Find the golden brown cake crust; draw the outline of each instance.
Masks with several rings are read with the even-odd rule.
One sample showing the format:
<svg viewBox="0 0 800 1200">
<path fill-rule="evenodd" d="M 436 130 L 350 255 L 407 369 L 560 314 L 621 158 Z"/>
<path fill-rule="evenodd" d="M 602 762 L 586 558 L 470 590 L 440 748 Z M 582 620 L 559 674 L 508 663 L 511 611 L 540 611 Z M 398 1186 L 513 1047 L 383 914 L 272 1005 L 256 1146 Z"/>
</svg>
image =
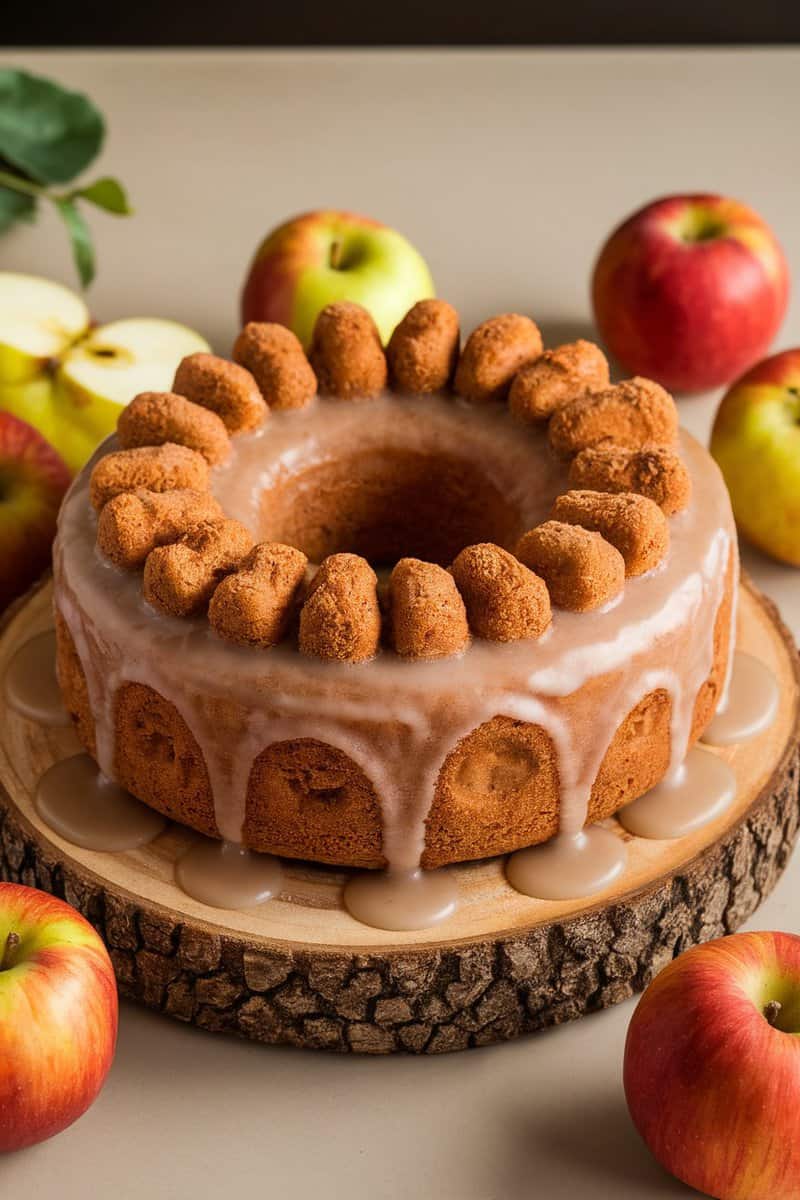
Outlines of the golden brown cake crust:
<svg viewBox="0 0 800 1200">
<path fill-rule="evenodd" d="M 492 318 L 473 331 L 458 362 L 459 314 L 441 300 L 416 305 L 397 328 L 385 355 L 373 318 L 357 304 L 334 303 L 319 314 L 309 361 L 293 334 L 279 326 L 250 324 L 237 339 L 234 364 L 204 353 L 182 360 L 171 393 L 141 394 L 119 419 L 119 449 L 97 460 L 86 489 L 98 515 L 96 539 L 100 554 L 122 569 L 123 603 L 148 604 L 160 619 L 195 618 L 203 643 L 201 668 L 185 678 L 174 708 L 169 675 L 156 672 L 111 687 L 128 626 L 117 629 L 105 606 L 96 643 L 84 647 L 104 727 L 96 736 L 86 680 L 65 622 L 57 613 L 58 673 L 64 695 L 86 749 L 115 745 L 111 772 L 145 803 L 209 836 L 239 837 L 253 849 L 343 865 L 381 867 L 408 812 L 420 823 L 429 797 L 423 867 L 496 854 L 546 840 L 560 828 L 561 787 L 554 744 L 544 727 L 499 713 L 539 714 L 534 685 L 541 638 L 571 636 L 574 618 L 565 616 L 551 630 L 551 604 L 578 613 L 614 604 L 630 577 L 660 567 L 670 546 L 667 516 L 687 506 L 692 479 L 677 451 L 677 411 L 669 394 L 640 377 L 609 388 L 605 358 L 584 341 L 544 353 L 537 325 L 516 313 Z M 629 713 L 610 711 L 603 734 L 608 749 L 591 788 L 588 821 L 606 817 L 659 781 L 670 760 L 671 694 L 654 689 Z M 254 432 L 272 408 L 312 408 L 300 416 L 305 436 L 330 430 L 330 416 L 382 392 L 390 366 L 393 383 L 405 393 L 387 408 L 384 396 L 362 410 L 371 435 L 360 442 L 348 417 L 335 454 L 292 458 L 295 413 L 273 418 L 277 471 L 253 488 L 251 474 L 261 436 L 243 438 L 244 458 L 227 463 L 233 437 Z M 713 714 L 726 665 L 736 556 L 731 552 L 726 587 L 720 571 L 704 596 L 703 646 L 715 611 L 713 670 L 697 694 L 678 699 L 677 725 L 695 741 Z M 615 695 L 626 695 L 641 652 L 632 644 L 632 660 L 586 680 L 569 696 L 545 692 L 552 732 L 600 715 Z M 71 620 L 91 621 L 91 604 L 81 611 L 81 580 L 104 593 L 95 557 L 81 556 L 72 585 L 69 537 L 56 555 L 56 604 L 62 597 Z M 421 716 L 426 750 L 408 755 L 409 779 L 399 758 L 387 776 L 383 747 L 404 748 L 397 729 L 417 727 Z M 493 677 L 520 656 L 522 696 L 492 690 Z M 329 671 L 316 717 L 275 726 L 296 703 L 299 713 Z M 407 670 L 418 674 L 402 711 L 380 706 Z M 510 391 L 509 404 L 528 428 L 503 417 L 507 434 L 498 435 L 496 412 Z M 209 467 L 222 463 L 213 484 L 247 525 L 229 518 L 212 492 Z M 481 407 L 485 428 L 478 443 L 463 414 Z M 238 775 L 235 798 L 212 794 L 212 783 Z M 455 368 L 454 391 L 468 401 L 416 395 L 449 386 Z M 589 623 L 576 642 L 592 659 L 595 643 Z M 206 687 L 205 667 L 215 655 L 221 684 Z M 439 690 L 429 703 L 425 670 L 440 672 Z M 491 460 L 498 436 L 511 472 Z M 693 483 L 714 493 L 714 478 L 697 471 Z M 424 781 L 441 741 L 438 779 Z M 78 518 L 88 517 L 89 552 L 94 532 L 85 497 Z M 259 654 L 279 665 L 276 675 L 261 669 Z M 730 514 L 711 504 L 723 533 Z M 390 579 L 379 584 L 376 571 L 395 563 Z M 238 687 L 242 647 L 251 658 Z M 453 665 L 406 661 L 460 657 Z M 389 663 L 373 668 L 363 666 L 380 653 Z M 317 381 L 329 400 L 314 401 Z"/>
<path fill-rule="evenodd" d="M 426 868 L 498 854 L 547 840 L 558 830 L 560 785 L 552 740 L 541 727 L 498 715 L 463 738 L 442 765 L 428 819 L 422 865 Z M 383 867 L 379 805 L 372 786 L 358 766 L 337 749 L 306 740 L 273 744 L 261 753 L 250 776 L 244 830 L 244 843 L 257 851 L 348 866 Z M 205 834 L 215 836 L 214 809 L 208 777 L 197 744 L 176 709 L 143 684 L 125 684 L 115 704 L 116 767 L 121 783 L 153 808 Z M 646 696 L 624 720 L 611 743 L 592 789 L 589 821 L 607 817 L 658 782 L 668 765 L 670 748 L 670 698 L 661 689 Z M 697 741 L 713 716 L 726 671 L 734 574 L 731 562 L 714 630 L 714 666 L 696 699 L 690 740 Z M 67 627 L 57 614 L 58 672 L 65 700 L 83 745 L 94 754 L 94 723 L 83 675 Z M 237 719 L 231 707 L 218 700 L 220 729 Z M 612 679 L 600 675 L 587 686 L 597 689 L 598 705 Z"/>
</svg>

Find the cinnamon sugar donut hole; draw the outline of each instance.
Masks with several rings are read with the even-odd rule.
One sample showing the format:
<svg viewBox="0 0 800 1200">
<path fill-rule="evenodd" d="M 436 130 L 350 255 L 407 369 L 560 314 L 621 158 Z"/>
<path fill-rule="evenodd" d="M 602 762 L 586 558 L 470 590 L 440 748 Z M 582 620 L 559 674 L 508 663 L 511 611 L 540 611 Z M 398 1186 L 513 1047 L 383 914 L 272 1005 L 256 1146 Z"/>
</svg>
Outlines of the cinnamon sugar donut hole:
<svg viewBox="0 0 800 1200">
<path fill-rule="evenodd" d="M 671 447 L 676 441 L 678 432 L 678 412 L 673 398 L 658 383 L 639 377 L 635 377 L 600 392 L 590 393 L 574 400 L 554 413 L 549 423 L 548 434 L 551 447 L 560 457 L 571 458 L 585 448 L 610 443 L 636 450 L 651 442 Z"/>
<path fill-rule="evenodd" d="M 665 556 L 669 547 L 669 527 L 665 515 L 655 502 L 642 495 L 630 493 L 611 494 L 592 491 L 574 490 L 559 496 L 554 503 L 551 514 L 554 520 L 582 527 L 599 533 L 623 555 L 627 576 L 638 576 L 658 566 Z"/>
<path fill-rule="evenodd" d="M 469 629 L 465 606 L 452 575 L 440 566 L 413 558 L 403 558 L 395 566 L 390 576 L 388 594 L 392 645 L 397 654 L 412 659 L 433 659 L 457 654 L 464 650 L 469 641 Z"/>
<path fill-rule="evenodd" d="M 385 389 L 387 379 L 387 364 L 377 327 L 371 315 L 359 304 L 343 301 L 326 306 L 321 310 L 315 323 L 309 357 L 323 394 L 346 400 L 371 399 Z"/>
<path fill-rule="evenodd" d="M 691 479 L 687 469 L 679 455 L 668 447 L 648 444 L 638 451 L 612 444 L 585 448 L 571 463 L 568 482 L 575 488 L 615 493 L 634 492 L 647 497 L 657 503 L 664 513 L 669 516 L 681 511 L 689 504 L 692 490 Z"/>
<path fill-rule="evenodd" d="M 274 323 L 250 322 L 241 331 L 234 345 L 233 360 L 248 370 L 255 380 L 267 405 L 272 409 L 296 409 L 304 407 L 312 401 L 317 392 L 317 379 L 299 340 L 293 332 L 285 326 Z"/>
<path fill-rule="evenodd" d="M 209 465 L 200 453 L 181 445 L 166 443 L 159 446 L 140 447 L 112 452 L 99 459 L 93 468 L 90 479 L 90 502 L 97 511 L 116 495 L 141 488 L 156 492 L 162 492 L 179 489 L 209 490 Z"/>
<path fill-rule="evenodd" d="M 134 492 L 126 492 L 113 497 L 101 510 L 98 521 L 97 544 L 102 554 L 117 566 L 126 569 L 135 569 L 142 566 L 147 556 L 154 547 L 176 540 L 196 524 L 224 517 L 221 506 L 209 491 L 181 490 L 160 493 L 140 489 Z"/>
<path fill-rule="evenodd" d="M 259 543 L 247 554 L 236 571 L 223 579 L 214 592 L 209 607 L 209 622 L 220 637 L 240 645 L 268 648 L 280 642 L 287 632 L 295 612 L 308 561 L 304 554 L 293 547 L 279 543 Z"/>
<path fill-rule="evenodd" d="M 358 663 L 372 659 L 378 651 L 381 633 L 381 618 L 377 588 L 377 577 L 366 559 L 354 554 L 341 553 L 332 555 L 324 560 L 310 586 L 300 614 L 299 633 L 299 648 L 302 653 L 331 661 Z"/>
<path fill-rule="evenodd" d="M 543 352 L 536 361 L 525 366 L 515 375 L 509 394 L 509 407 L 514 416 L 526 422 L 537 423 L 547 420 L 555 411 L 581 395 L 609 387 L 609 366 L 604 354 L 594 343 L 580 339 Z"/>
<path fill-rule="evenodd" d="M 598 533 L 551 519 L 524 534 L 516 548 L 516 556 L 544 579 L 552 601 L 557 607 L 576 612 L 591 611 L 609 602 L 623 590 L 625 577 L 625 563 L 621 553 Z"/>
<path fill-rule="evenodd" d="M 205 611 L 216 587 L 224 576 L 237 568 L 252 546 L 253 540 L 248 530 L 237 521 L 225 518 L 201 523 L 182 536 L 178 541 L 152 550 L 145 561 L 143 591 L 146 601 L 159 612 L 176 617 L 199 615 Z"/>
<path fill-rule="evenodd" d="M 117 423 L 117 436 L 120 446 L 125 449 L 169 443 L 182 445 L 197 451 L 213 466 L 226 461 L 230 453 L 230 438 L 223 422 L 217 414 L 175 393 L 165 392 L 145 392 L 137 395 L 120 414 Z"/>
<path fill-rule="evenodd" d="M 253 376 L 242 366 L 211 354 L 200 352 L 185 357 L 177 368 L 172 389 L 195 403 L 216 413 L 222 420 L 230 435 L 251 431 L 262 425 L 269 411 Z"/>
<path fill-rule="evenodd" d="M 387 356 L 392 386 L 399 391 L 417 394 L 431 393 L 446 389 L 450 384 L 457 362 L 460 340 L 459 315 L 448 302 L 437 299 L 427 299 L 418 302 L 412 307 L 394 331 L 387 347 Z"/>
<path fill-rule="evenodd" d="M 544 581 L 507 551 L 491 543 L 483 543 L 468 547 L 461 551 L 451 566 L 453 577 L 466 606 L 470 628 L 477 637 L 492 641 L 505 642 L 523 639 L 539 639 L 551 622 L 550 600 Z"/>
<path fill-rule="evenodd" d="M 486 402 L 505 399 L 515 375 L 525 365 L 536 360 L 542 354 L 543 346 L 540 331 L 529 317 L 517 314 L 503 314 L 486 320 L 471 333 L 463 349 L 455 374 L 454 389 L 457 394 L 471 401 Z"/>
</svg>

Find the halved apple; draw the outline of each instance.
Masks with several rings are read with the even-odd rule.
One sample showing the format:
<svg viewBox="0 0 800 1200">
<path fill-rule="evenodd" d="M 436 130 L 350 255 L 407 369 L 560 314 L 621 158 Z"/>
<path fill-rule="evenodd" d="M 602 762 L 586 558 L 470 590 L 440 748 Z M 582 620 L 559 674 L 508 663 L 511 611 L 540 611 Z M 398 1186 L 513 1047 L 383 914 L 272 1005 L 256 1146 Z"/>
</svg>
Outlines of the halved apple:
<svg viewBox="0 0 800 1200">
<path fill-rule="evenodd" d="M 22 384 L 39 377 L 53 359 L 59 358 L 69 346 L 86 333 L 90 323 L 89 312 L 83 300 L 62 285 L 37 277 L 11 273 L 0 273 L 0 388 Z"/>
<path fill-rule="evenodd" d="M 73 471 L 80 468 L 101 440 L 115 429 L 119 409 L 142 390 L 169 390 L 178 363 L 185 355 L 210 349 L 207 342 L 196 332 L 173 321 L 146 317 L 121 320 L 90 330 L 90 316 L 84 302 L 61 285 L 31 276 L 0 273 L 0 408 L 34 425 L 55 447 Z"/>
<path fill-rule="evenodd" d="M 67 351 L 56 372 L 52 409 L 59 429 L 59 449 L 71 467 L 81 464 L 99 441 L 115 428 L 119 412 L 137 393 L 145 391 L 169 391 L 177 365 L 187 355 L 209 349 L 208 343 L 197 333 L 175 322 L 152 318 L 129 318 L 94 329 L 88 337 Z"/>
</svg>

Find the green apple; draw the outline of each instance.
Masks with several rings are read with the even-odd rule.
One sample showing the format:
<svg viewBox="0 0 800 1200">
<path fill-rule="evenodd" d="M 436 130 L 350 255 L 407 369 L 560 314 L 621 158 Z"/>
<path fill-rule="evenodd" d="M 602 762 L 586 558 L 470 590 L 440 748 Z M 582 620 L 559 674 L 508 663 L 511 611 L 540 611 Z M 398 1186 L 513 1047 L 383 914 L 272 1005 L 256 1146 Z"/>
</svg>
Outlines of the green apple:
<svg viewBox="0 0 800 1200">
<path fill-rule="evenodd" d="M 80 468 L 100 441 L 114 430 L 120 408 L 142 390 L 169 390 L 178 362 L 188 354 L 209 349 L 208 343 L 195 332 L 175 322 L 153 318 L 133 318 L 90 329 L 90 318 L 84 302 L 67 289 L 42 278 L 0 272 L 0 411 L 10 412 L 36 427 L 55 447 L 73 471 Z"/>
<path fill-rule="evenodd" d="M 342 300 L 357 302 L 371 313 L 385 345 L 394 329 L 414 302 L 435 296 L 433 280 L 423 257 L 404 236 L 372 219 L 341 211 L 317 211 L 291 219 L 270 233 L 256 252 L 243 290 L 241 308 L 243 323 L 254 321 L 276 322 L 290 327 L 308 349 L 318 312 L 327 305 Z"/>
<path fill-rule="evenodd" d="M 723 398 L 716 416 L 711 438 L 711 452 L 721 469 L 730 493 L 734 514 L 741 533 L 756 546 L 777 559 L 800 567 L 800 347 L 770 357 L 755 366 L 734 384 Z"/>
</svg>

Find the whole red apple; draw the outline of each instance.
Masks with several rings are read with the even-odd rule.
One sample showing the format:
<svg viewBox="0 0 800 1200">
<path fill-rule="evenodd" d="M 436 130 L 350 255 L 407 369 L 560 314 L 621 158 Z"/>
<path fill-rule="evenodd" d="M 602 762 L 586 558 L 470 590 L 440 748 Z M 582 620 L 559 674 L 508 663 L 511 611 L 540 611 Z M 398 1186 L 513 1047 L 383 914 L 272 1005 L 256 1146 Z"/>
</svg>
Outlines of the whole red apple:
<svg viewBox="0 0 800 1200">
<path fill-rule="evenodd" d="M 41 434 L 26 422 L 0 410 L 0 611 L 35 580 L 49 564 L 59 506 L 70 481 L 70 474 L 62 459 Z"/>
<path fill-rule="evenodd" d="M 718 1200 L 795 1200 L 800 1194 L 800 1139 L 796 1134 L 800 1101 L 800 937 L 783 933 L 754 932 L 729 936 L 685 952 L 660 973 L 642 996 L 630 1024 L 625 1051 L 624 1086 L 634 1124 L 656 1158 L 674 1177 Z"/>
<path fill-rule="evenodd" d="M 117 988 L 109 956 L 97 933 L 81 915 L 63 901 L 22 885 L 0 883 L 0 1152 L 15 1150 L 43 1141 L 65 1129 L 87 1110 L 101 1089 L 114 1057 L 118 1019 Z"/>
<path fill-rule="evenodd" d="M 628 372 L 653 378 L 675 392 L 695 392 L 729 383 L 765 354 L 776 334 L 787 307 L 789 284 L 788 268 L 783 253 L 769 227 L 753 210 L 734 200 L 709 193 L 667 197 L 648 204 L 620 225 L 603 246 L 593 272 L 592 297 L 597 325 L 611 353 Z"/>
<path fill-rule="evenodd" d="M 269 234 L 256 252 L 243 291 L 241 308 L 242 322 L 261 321 L 280 323 L 290 327 L 307 349 L 309 345 L 318 312 L 328 304 L 345 300 L 359 303 L 371 313 L 385 344 L 396 326 L 414 302 L 435 296 L 432 278 L 423 257 L 402 234 L 372 219 L 345 211 L 315 211 L 289 220 Z"/>
<path fill-rule="evenodd" d="M 730 494 L 737 525 L 746 538 L 765 552 L 786 563 L 800 567 L 800 347 L 771 356 L 755 366 L 733 385 L 721 401 L 712 430 L 710 448 L 721 469 Z"/>
</svg>

